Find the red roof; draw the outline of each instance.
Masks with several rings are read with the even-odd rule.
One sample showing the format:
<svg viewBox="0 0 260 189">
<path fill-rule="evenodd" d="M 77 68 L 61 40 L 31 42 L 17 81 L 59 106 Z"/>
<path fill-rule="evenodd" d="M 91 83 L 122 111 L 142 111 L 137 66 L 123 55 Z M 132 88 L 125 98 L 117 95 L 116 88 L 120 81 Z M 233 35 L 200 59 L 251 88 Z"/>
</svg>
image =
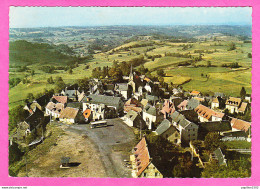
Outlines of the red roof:
<svg viewBox="0 0 260 189">
<path fill-rule="evenodd" d="M 63 104 L 67 103 L 67 96 L 53 96 L 52 98 Z"/>
<path fill-rule="evenodd" d="M 196 111 L 200 116 L 205 118 L 209 120 L 212 116 L 219 117 L 219 118 L 223 118 L 224 114 L 225 113 L 216 112 L 213 110 L 203 105 L 199 104 L 195 109 L 195 113 Z"/>
<path fill-rule="evenodd" d="M 193 91 L 192 90 L 191 95 L 199 95 L 201 93 L 198 91 Z"/>
<path fill-rule="evenodd" d="M 163 105 L 163 107 L 161 111 L 164 115 L 165 114 L 167 113 L 171 115 L 173 112 L 174 114 L 175 108 L 173 103 L 172 103 L 167 99 L 166 99 Z"/>
<path fill-rule="evenodd" d="M 177 107 L 180 109 L 183 107 L 184 108 L 186 108 L 188 102 L 189 101 L 185 100 L 181 102 Z"/>
<path fill-rule="evenodd" d="M 231 124 L 232 128 L 243 131 L 247 132 L 250 127 L 251 127 L 251 123 L 249 122 L 244 121 L 239 119 L 233 118 L 232 117 Z"/>
<path fill-rule="evenodd" d="M 151 161 L 148 149 L 147 144 L 145 137 L 143 137 L 139 143 L 138 143 L 134 149 L 135 150 L 134 153 L 137 166 L 138 172 L 137 171 L 137 176 L 140 176 L 142 173 L 147 167 L 150 163 Z"/>
</svg>

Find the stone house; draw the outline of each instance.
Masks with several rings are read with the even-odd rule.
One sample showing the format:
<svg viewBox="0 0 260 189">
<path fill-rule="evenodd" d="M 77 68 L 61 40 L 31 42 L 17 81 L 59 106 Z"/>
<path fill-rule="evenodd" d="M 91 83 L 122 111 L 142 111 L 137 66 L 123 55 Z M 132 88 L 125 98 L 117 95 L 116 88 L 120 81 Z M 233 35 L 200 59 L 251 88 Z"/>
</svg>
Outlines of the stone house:
<svg viewBox="0 0 260 189">
<path fill-rule="evenodd" d="M 67 96 L 69 100 L 74 101 L 78 101 L 78 95 L 80 95 L 80 93 L 78 89 L 78 85 L 74 84 L 76 85 L 72 85 L 68 87 L 66 87 L 63 91 L 62 89 L 61 93 L 63 96 Z"/>
<path fill-rule="evenodd" d="M 180 133 L 172 124 L 169 120 L 165 119 L 165 120 L 161 122 L 161 123 L 155 131 L 156 134 L 164 138 L 177 145 L 179 145 L 181 142 L 181 138 Z"/>
<path fill-rule="evenodd" d="M 130 110 L 124 117 L 123 119 L 126 124 L 131 127 L 135 127 L 143 129 L 146 129 L 147 128 L 146 124 L 140 115 L 140 114 L 132 110 Z"/>
<path fill-rule="evenodd" d="M 101 107 L 102 108 L 100 105 L 103 104 L 102 106 L 104 105 L 110 109 L 114 109 L 115 115 L 111 116 L 113 117 L 117 117 L 123 114 L 124 108 L 124 103 L 121 98 L 121 97 L 108 96 L 102 95 L 95 95 L 91 94 L 88 96 L 84 97 L 82 101 L 83 105 L 83 111 L 85 111 L 87 109 L 91 109 L 92 112 L 94 112 Z M 105 115 L 104 117 L 106 117 Z"/>
<path fill-rule="evenodd" d="M 155 166 L 152 161 L 152 159 L 150 156 L 147 143 L 145 137 L 143 137 L 139 143 L 134 147 L 132 156 L 131 154 L 130 156 L 130 160 L 132 165 L 132 174 L 133 178 L 163 178 L 163 176 L 160 172 Z"/>
<path fill-rule="evenodd" d="M 117 83 L 115 86 L 114 90 L 118 92 L 125 100 L 129 98 L 130 98 L 131 92 L 127 83 Z"/>
<path fill-rule="evenodd" d="M 149 130 L 150 130 L 154 127 L 153 126 L 157 119 L 158 115 L 158 113 L 155 107 L 153 106 L 147 105 L 143 110 L 143 119 L 146 123 L 146 126 L 147 124 Z"/>
</svg>

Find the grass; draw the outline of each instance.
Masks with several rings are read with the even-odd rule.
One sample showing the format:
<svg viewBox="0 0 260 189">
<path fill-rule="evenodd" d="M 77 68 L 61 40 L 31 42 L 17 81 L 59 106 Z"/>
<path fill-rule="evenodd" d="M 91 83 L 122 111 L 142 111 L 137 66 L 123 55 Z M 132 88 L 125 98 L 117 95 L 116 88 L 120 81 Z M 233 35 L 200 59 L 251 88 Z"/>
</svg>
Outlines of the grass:
<svg viewBox="0 0 260 189">
<path fill-rule="evenodd" d="M 165 77 L 165 82 L 176 84 L 181 84 L 181 82 L 184 82 L 191 78 L 191 81 L 182 85 L 184 89 L 189 91 L 193 90 L 197 90 L 203 93 L 216 92 L 222 92 L 228 95 L 238 96 L 242 87 L 244 87 L 248 93 L 251 93 L 251 69 L 234 71 L 228 68 L 218 67 L 202 67 L 194 68 L 181 67 L 177 68 L 174 68 L 166 70 L 165 71 L 168 77 Z M 209 75 L 209 79 L 206 78 L 205 75 Z M 200 75 L 203 74 L 203 76 Z"/>
<path fill-rule="evenodd" d="M 227 148 L 232 149 L 251 149 L 251 143 L 246 141 L 226 141 L 225 144 L 227 147 Z"/>
</svg>

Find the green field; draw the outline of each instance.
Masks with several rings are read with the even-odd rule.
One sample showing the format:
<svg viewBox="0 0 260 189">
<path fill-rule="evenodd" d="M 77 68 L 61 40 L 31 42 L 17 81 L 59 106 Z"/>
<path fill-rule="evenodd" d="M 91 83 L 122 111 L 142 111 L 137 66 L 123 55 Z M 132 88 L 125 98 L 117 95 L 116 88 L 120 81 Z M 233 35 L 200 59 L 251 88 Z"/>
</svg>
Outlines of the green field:
<svg viewBox="0 0 260 189">
<path fill-rule="evenodd" d="M 10 78 L 18 78 L 23 79 L 26 75 L 30 81 L 29 85 L 21 83 L 9 90 L 9 102 L 10 108 L 23 103 L 22 100 L 24 100 L 28 93 L 36 94 L 44 91 L 45 88 L 48 89 L 54 88 L 55 85 L 47 83 L 47 78 L 52 76 L 54 80 L 57 76 L 62 77 L 66 84 L 73 83 L 78 79 L 86 77 L 91 77 L 92 69 L 98 67 L 111 66 L 114 61 L 122 62 L 127 61 L 140 56 L 144 56 L 146 63 L 143 65 L 151 71 L 153 76 L 157 74 L 155 70 L 162 69 L 167 73 L 163 80 L 168 83 L 172 83 L 176 85 L 182 85 L 185 90 L 197 90 L 203 93 L 214 92 L 222 92 L 228 95 L 238 96 L 242 87 L 245 87 L 247 93 L 251 93 L 251 63 L 252 59 L 247 57 L 251 50 L 251 43 L 246 43 L 236 40 L 232 41 L 236 44 L 236 49 L 231 51 L 227 51 L 227 46 L 230 41 L 221 41 L 217 42 L 211 41 L 191 43 L 175 43 L 166 41 L 152 40 L 148 41 L 136 41 L 125 44 L 114 49 L 108 52 L 94 54 L 94 58 L 91 60 L 80 62 L 79 66 L 73 69 L 72 75 L 63 70 L 57 70 L 53 73 L 46 73 L 38 69 L 42 65 L 41 60 L 44 60 L 44 65 L 66 65 L 67 61 L 63 57 L 60 61 L 58 58 L 59 54 L 55 54 L 51 51 L 49 52 L 46 46 L 41 47 L 46 52 L 50 53 L 55 60 L 48 63 L 49 58 L 42 56 L 37 56 L 33 55 L 35 62 L 29 59 L 28 72 L 16 72 L 16 68 L 10 68 L 9 73 Z M 198 57 L 200 53 L 193 53 L 197 50 L 207 50 L 211 53 L 202 53 L 203 60 L 195 63 L 197 68 L 189 66 L 178 66 L 178 64 L 184 61 L 190 60 L 190 58 L 175 57 L 163 55 L 166 53 L 178 53 L 183 54 L 190 53 L 193 57 Z M 19 57 L 22 57 L 23 62 L 22 64 L 26 63 L 26 59 L 22 56 L 15 55 L 11 54 L 12 65 L 19 65 Z M 236 62 L 242 67 L 238 69 L 234 69 L 221 67 L 222 64 L 228 64 Z M 129 48 L 127 51 L 123 48 L 133 46 L 137 44 L 148 44 L 147 46 Z M 157 55 L 163 56 L 154 60 L 148 59 L 146 55 L 150 56 Z M 35 75 L 31 77 L 29 72 L 31 69 L 35 70 Z M 214 67 L 206 67 L 208 60 Z M 188 49 L 183 49 L 183 45 L 190 45 Z M 38 54 L 42 51 L 34 50 Z M 27 51 L 27 58 L 31 56 Z M 86 65 L 91 66 L 86 70 Z M 150 51 L 149 48 L 155 48 Z M 205 67 L 200 67 L 202 65 Z"/>
</svg>

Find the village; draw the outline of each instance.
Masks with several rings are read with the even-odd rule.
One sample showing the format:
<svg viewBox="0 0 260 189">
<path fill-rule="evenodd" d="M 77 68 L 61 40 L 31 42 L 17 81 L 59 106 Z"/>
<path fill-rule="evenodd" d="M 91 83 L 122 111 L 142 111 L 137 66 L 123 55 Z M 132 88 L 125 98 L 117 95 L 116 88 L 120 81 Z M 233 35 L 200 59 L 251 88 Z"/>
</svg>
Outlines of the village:
<svg viewBox="0 0 260 189">
<path fill-rule="evenodd" d="M 87 90 L 79 87 L 77 83 L 66 87 L 57 94 L 46 94 L 27 104 L 23 109 L 29 112 L 27 117 L 17 125 L 17 131 L 9 137 L 10 146 L 16 144 L 21 147 L 31 149 L 45 141 L 46 125 L 56 123 L 71 128 L 87 128 L 87 133 L 100 131 L 109 127 L 115 127 L 107 136 L 115 137 L 119 134 L 120 125 L 127 125 L 135 136 L 135 143 L 130 149 L 130 153 L 119 160 L 125 166 L 129 173 L 126 177 L 164 178 L 169 177 L 201 177 L 201 172 L 210 164 L 214 164 L 219 167 L 227 167 L 229 162 L 226 152 L 251 154 L 251 150 L 242 148 L 234 149 L 223 146 L 227 141 L 238 142 L 243 141 L 251 143 L 251 123 L 242 119 L 246 112 L 251 110 L 251 97 L 247 94 L 240 97 L 228 96 L 222 93 L 215 92 L 214 96 L 204 95 L 198 91 L 184 91 L 180 86 L 170 90 L 161 85 L 159 81 L 154 81 L 134 70 L 131 65 L 131 70 L 129 76 L 123 76 L 123 83 L 116 83 L 110 78 L 99 79 L 95 78 L 89 79 Z M 60 157 L 61 161 L 60 168 L 74 168 L 70 164 L 70 157 Z M 122 134 L 116 143 L 127 141 L 124 129 Z M 102 137 L 95 142 L 101 141 Z"/>
</svg>

